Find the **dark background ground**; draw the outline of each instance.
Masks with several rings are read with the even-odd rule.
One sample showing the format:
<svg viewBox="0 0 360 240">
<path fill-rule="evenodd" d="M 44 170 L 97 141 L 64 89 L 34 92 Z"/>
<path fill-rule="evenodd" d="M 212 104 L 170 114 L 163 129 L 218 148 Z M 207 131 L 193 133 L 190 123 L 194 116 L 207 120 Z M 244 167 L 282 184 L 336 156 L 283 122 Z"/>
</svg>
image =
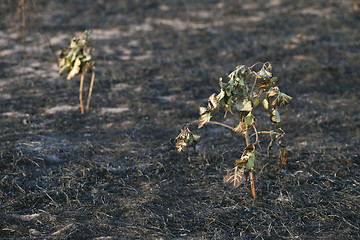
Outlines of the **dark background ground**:
<svg viewBox="0 0 360 240">
<path fill-rule="evenodd" d="M 134 1 L 36 1 L 38 19 L 30 1 L 26 1 L 26 43 L 21 40 L 21 19 L 16 19 L 16 1 L 4 1 L 0 2 L 1 15 L 0 37 L 0 237 L 6 239 L 35 238 L 106 239 L 126 238 L 145 239 L 360 239 L 360 178 L 359 168 L 360 120 L 359 93 L 360 59 L 359 14 L 353 12 L 351 0 L 294 0 Z M 207 97 L 218 90 L 218 77 L 224 76 L 240 64 L 250 65 L 259 61 L 271 61 L 281 89 L 293 97 L 291 104 L 280 110 L 282 121 L 279 126 L 285 130 L 289 148 L 287 167 L 280 166 L 276 147 L 269 157 L 265 155 L 266 143 L 257 155 L 255 181 L 258 199 L 253 202 L 248 181 L 235 190 L 223 184 L 222 177 L 242 153 L 243 137 L 220 127 L 207 126 L 195 132 L 203 136 L 197 149 L 178 154 L 170 142 L 178 133 L 183 124 L 198 118 L 198 105 L 206 105 Z M 78 104 L 78 78 L 68 81 L 58 75 L 56 61 L 46 41 L 45 34 L 57 52 L 68 45 L 72 35 L 80 36 L 84 29 L 92 29 L 91 41 L 96 50 L 96 77 L 90 111 L 81 116 Z M 265 114 L 257 113 L 259 130 L 279 127 L 269 124 Z"/>
</svg>

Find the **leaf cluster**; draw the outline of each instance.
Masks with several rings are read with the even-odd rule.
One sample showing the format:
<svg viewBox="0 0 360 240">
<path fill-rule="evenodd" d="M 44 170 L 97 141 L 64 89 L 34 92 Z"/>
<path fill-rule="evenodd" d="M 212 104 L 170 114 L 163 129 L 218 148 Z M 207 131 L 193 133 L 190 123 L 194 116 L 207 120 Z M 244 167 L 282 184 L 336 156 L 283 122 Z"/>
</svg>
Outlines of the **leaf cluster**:
<svg viewBox="0 0 360 240">
<path fill-rule="evenodd" d="M 58 60 L 58 64 L 60 68 L 59 74 L 62 75 L 68 74 L 66 79 L 69 80 L 76 75 L 86 73 L 93 70 L 95 63 L 92 59 L 92 54 L 93 48 L 89 46 L 88 39 L 87 41 L 90 31 L 85 31 L 84 35 L 79 38 L 74 37 L 71 41 L 69 47 L 63 49 Z"/>
<path fill-rule="evenodd" d="M 261 103 L 266 110 L 268 111 L 270 120 L 275 123 L 280 123 L 280 115 L 278 111 L 278 107 L 287 105 L 292 98 L 284 93 L 280 92 L 279 88 L 275 85 L 278 79 L 272 76 L 270 63 L 265 63 L 259 71 L 253 71 L 252 67 L 248 67 L 244 65 L 236 67 L 234 71 L 228 75 L 228 81 L 224 82 L 222 78 L 219 79 L 220 93 L 211 95 L 208 100 L 208 108 L 200 107 L 199 129 L 211 120 L 213 110 L 217 109 L 221 109 L 225 110 L 225 119 L 229 111 L 232 115 L 236 113 L 239 117 L 239 124 L 232 129 L 237 132 L 245 132 L 251 125 L 256 124 L 256 119 L 253 113 L 256 107 Z"/>
<path fill-rule="evenodd" d="M 184 148 L 193 147 L 194 149 L 196 145 L 200 138 L 200 136 L 198 135 L 193 134 L 189 129 L 187 125 L 186 127 L 182 129 L 179 135 L 175 138 L 176 144 L 175 144 L 177 151 L 177 152 L 181 152 Z"/>
</svg>

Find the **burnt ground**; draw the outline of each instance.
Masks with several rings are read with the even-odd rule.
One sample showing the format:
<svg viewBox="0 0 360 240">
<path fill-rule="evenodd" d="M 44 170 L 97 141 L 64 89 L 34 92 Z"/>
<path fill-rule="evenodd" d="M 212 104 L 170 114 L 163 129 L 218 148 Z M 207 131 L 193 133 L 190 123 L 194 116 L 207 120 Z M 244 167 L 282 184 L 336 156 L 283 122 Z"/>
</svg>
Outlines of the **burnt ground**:
<svg viewBox="0 0 360 240">
<path fill-rule="evenodd" d="M 360 239 L 360 175 L 359 171 L 360 119 L 359 93 L 360 87 L 360 15 L 353 11 L 351 0 L 275 0 L 139 1 L 39 1 L 35 12 L 31 1 L 25 1 L 26 19 L 25 38 L 21 37 L 21 19 L 16 17 L 16 1 L 1 1 L 0 80 L 0 239 L 303 239 Z M 193 131 L 203 136 L 197 148 L 177 153 L 170 140 L 176 136 L 183 124 L 198 118 L 198 105 L 206 106 L 207 97 L 218 90 L 218 78 L 227 74 L 240 64 L 250 65 L 260 61 L 271 61 L 274 74 L 278 76 L 280 89 L 293 97 L 291 104 L 280 110 L 282 121 L 277 127 L 270 124 L 265 114 L 258 110 L 258 130 L 281 128 L 285 130 L 289 149 L 288 164 L 284 167 L 279 164 L 279 155 L 276 147 L 267 155 L 265 138 L 257 151 L 255 183 L 258 199 L 253 202 L 249 181 L 234 190 L 222 182 L 222 177 L 242 152 L 244 141 L 241 135 L 213 125 Z M 91 42 L 95 49 L 96 73 L 93 95 L 89 111 L 81 115 L 78 103 L 79 78 L 68 81 L 57 74 L 56 60 L 47 42 L 46 36 L 57 54 L 68 45 L 72 36 L 80 36 L 85 29 L 92 29 Z"/>
</svg>

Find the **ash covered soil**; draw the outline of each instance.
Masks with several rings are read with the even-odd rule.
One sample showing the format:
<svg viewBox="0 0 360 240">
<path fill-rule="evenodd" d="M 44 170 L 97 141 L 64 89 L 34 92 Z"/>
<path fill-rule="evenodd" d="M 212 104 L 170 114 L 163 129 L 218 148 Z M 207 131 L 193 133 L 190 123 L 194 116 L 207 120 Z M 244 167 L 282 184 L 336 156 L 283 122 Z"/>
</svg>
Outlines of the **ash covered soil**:
<svg viewBox="0 0 360 240">
<path fill-rule="evenodd" d="M 360 239 L 360 174 L 359 170 L 360 120 L 359 94 L 360 86 L 360 14 L 353 11 L 351 0 L 293 0 L 155 1 L 39 1 L 25 1 L 26 22 L 25 37 L 22 39 L 21 14 L 16 18 L 17 2 L 1 1 L 0 47 L 0 238 L 5 239 L 263 239 Z M 260 144 L 255 165 L 255 184 L 258 200 L 252 200 L 249 180 L 234 190 L 223 183 L 222 178 L 240 156 L 245 145 L 243 137 L 220 126 L 206 126 L 192 131 L 202 136 L 197 147 L 178 154 L 171 142 L 185 123 L 198 119 L 198 106 L 206 106 L 208 96 L 218 91 L 218 78 L 227 75 L 238 65 L 260 62 L 271 62 L 281 90 L 293 97 L 292 103 L 279 110 L 283 121 L 276 126 L 269 123 L 266 113 L 256 112 L 258 130 L 281 128 L 285 130 L 289 153 L 286 166 L 280 166 L 278 148 L 274 147 L 268 156 L 266 138 Z M 90 40 L 95 49 L 96 77 L 89 111 L 81 115 L 78 102 L 79 78 L 68 80 L 58 75 L 57 60 L 49 46 L 48 39 L 57 56 L 73 36 L 80 36 L 85 29 L 92 29 Z"/>
</svg>

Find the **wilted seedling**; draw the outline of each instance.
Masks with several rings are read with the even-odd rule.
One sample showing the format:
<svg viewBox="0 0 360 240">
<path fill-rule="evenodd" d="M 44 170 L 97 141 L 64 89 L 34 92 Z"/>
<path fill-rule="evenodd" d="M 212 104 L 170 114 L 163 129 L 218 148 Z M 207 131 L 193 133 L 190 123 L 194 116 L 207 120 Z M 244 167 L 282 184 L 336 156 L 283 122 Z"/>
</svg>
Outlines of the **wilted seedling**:
<svg viewBox="0 0 360 240">
<path fill-rule="evenodd" d="M 191 147 L 195 147 L 197 143 L 201 136 L 195 135 L 189 130 L 188 126 L 185 126 L 181 131 L 179 135 L 176 137 L 176 141 L 175 145 L 176 145 L 177 152 L 181 152 L 184 148 Z"/>
<path fill-rule="evenodd" d="M 280 115 L 278 111 L 278 107 L 287 105 L 292 98 L 284 93 L 280 92 L 280 89 L 276 86 L 277 78 L 272 76 L 270 63 L 264 63 L 259 71 L 252 70 L 257 64 L 250 67 L 243 65 L 236 68 L 228 77 L 228 82 L 223 82 L 222 77 L 219 82 L 220 88 L 220 93 L 211 95 L 208 100 L 208 107 L 199 107 L 200 119 L 186 125 L 186 128 L 182 130 L 175 140 L 177 151 L 179 152 L 188 147 L 194 147 L 201 136 L 194 135 L 189 129 L 190 124 L 198 123 L 199 129 L 206 124 L 215 124 L 223 126 L 230 129 L 235 132 L 243 134 L 246 142 L 246 146 L 240 159 L 235 160 L 235 166 L 224 178 L 224 182 L 229 183 L 234 187 L 238 187 L 245 179 L 245 169 L 249 171 L 252 193 L 254 200 L 256 197 L 253 174 L 255 159 L 255 147 L 258 143 L 258 139 L 259 134 L 268 134 L 270 138 L 269 150 L 273 142 L 277 142 L 284 136 L 285 132 L 280 128 L 275 131 L 257 131 L 256 126 L 257 120 L 253 113 L 257 106 L 261 104 L 268 113 L 271 122 L 276 123 L 280 123 Z M 238 117 L 239 123 L 233 127 L 222 123 L 211 120 L 213 111 L 221 109 L 225 111 L 224 120 L 229 113 Z M 286 144 L 279 144 L 281 155 L 281 163 L 286 165 Z M 255 137 L 253 141 L 250 140 Z"/>
<path fill-rule="evenodd" d="M 78 38 L 74 37 L 71 42 L 68 48 L 63 49 L 58 60 L 58 64 L 61 69 L 59 72 L 60 75 L 68 74 L 67 77 L 67 81 L 77 75 L 81 75 L 80 81 L 79 96 L 80 103 L 81 109 L 81 113 L 84 114 L 84 110 L 82 97 L 84 77 L 88 72 L 92 72 L 92 75 L 88 95 L 86 110 L 88 110 L 90 102 L 92 91 L 95 75 L 95 63 L 92 59 L 92 54 L 93 48 L 89 46 L 88 39 L 90 33 L 87 29 L 82 37 Z"/>
</svg>

